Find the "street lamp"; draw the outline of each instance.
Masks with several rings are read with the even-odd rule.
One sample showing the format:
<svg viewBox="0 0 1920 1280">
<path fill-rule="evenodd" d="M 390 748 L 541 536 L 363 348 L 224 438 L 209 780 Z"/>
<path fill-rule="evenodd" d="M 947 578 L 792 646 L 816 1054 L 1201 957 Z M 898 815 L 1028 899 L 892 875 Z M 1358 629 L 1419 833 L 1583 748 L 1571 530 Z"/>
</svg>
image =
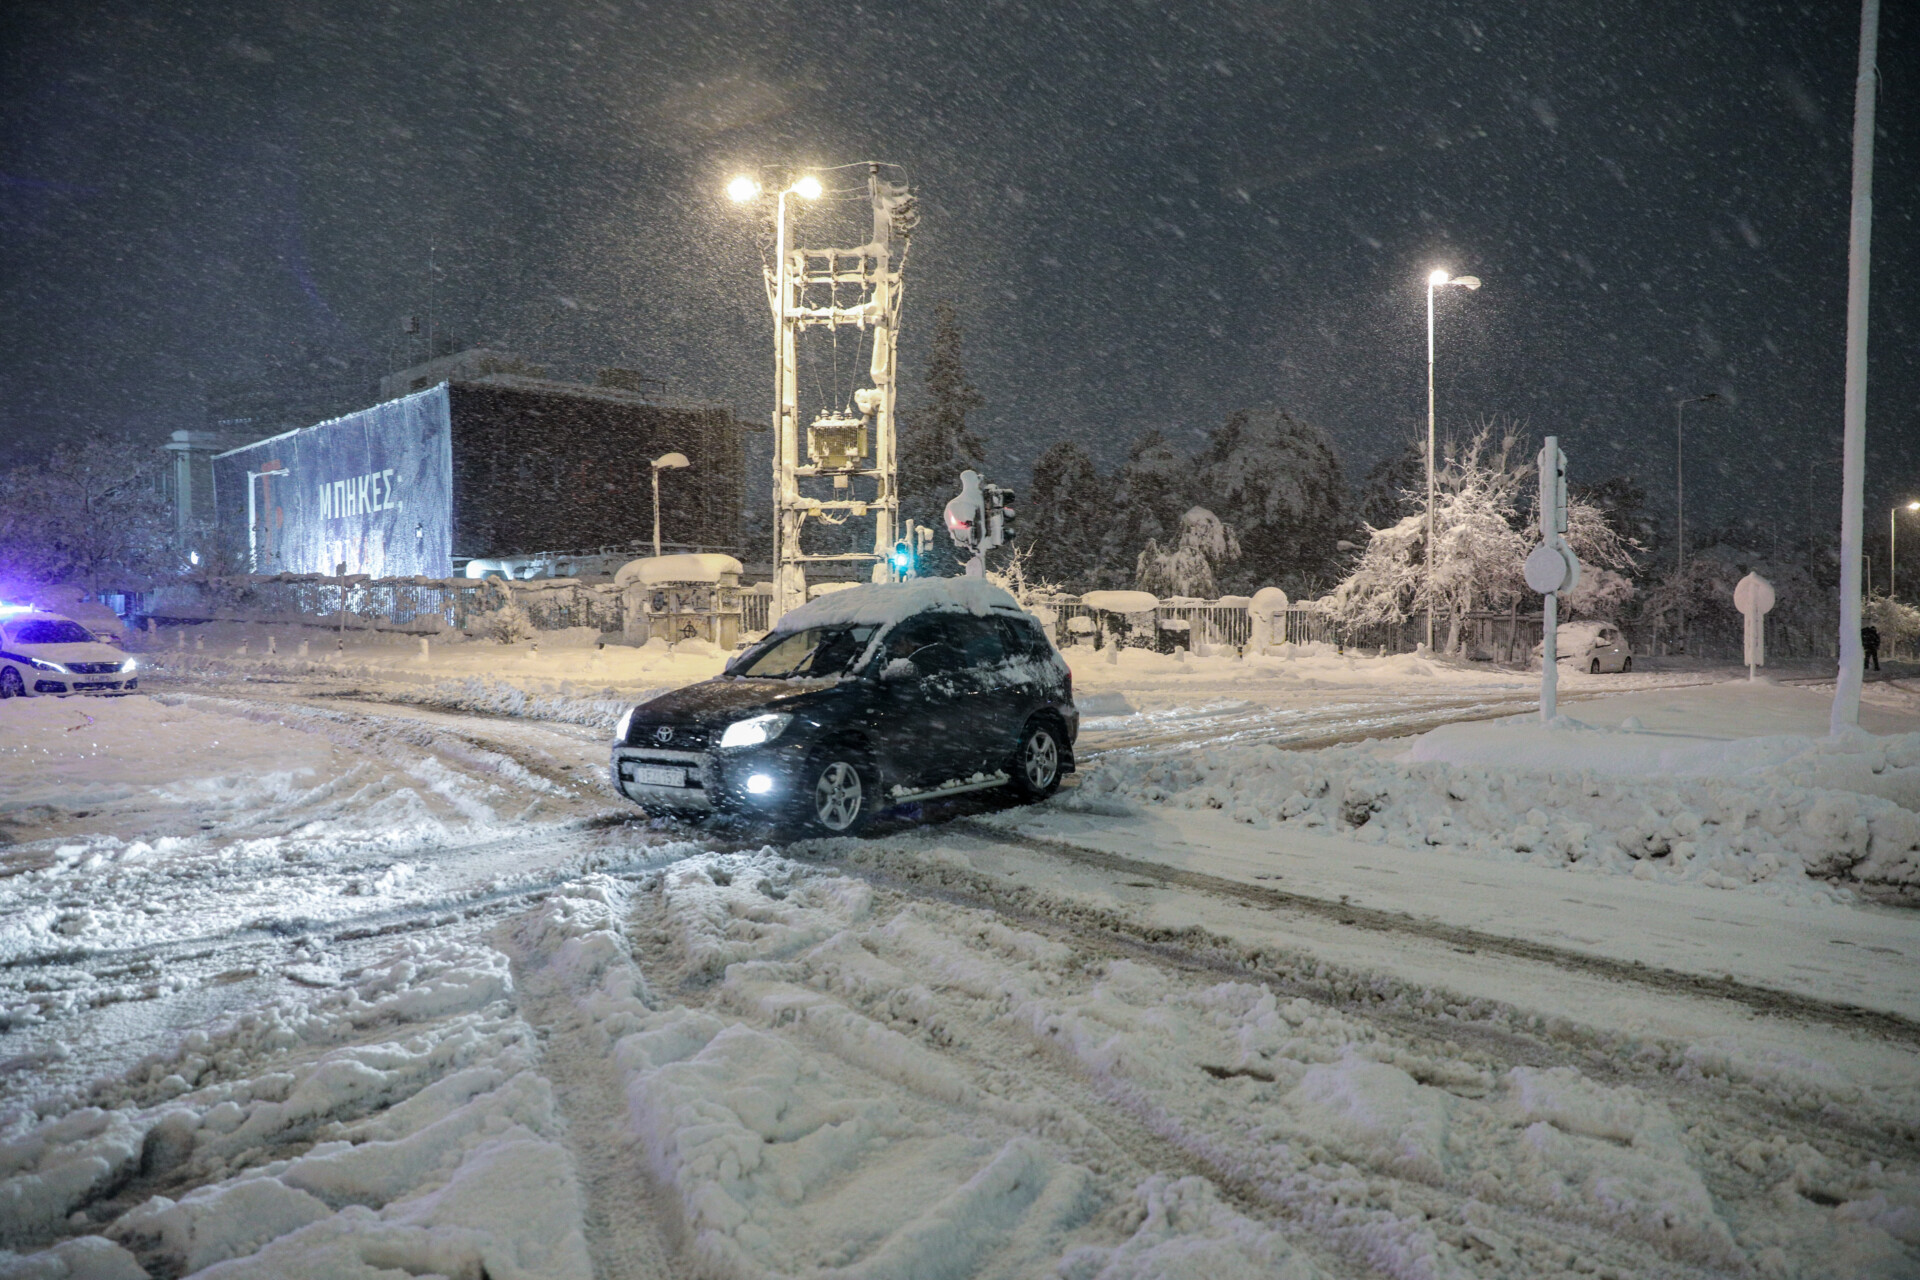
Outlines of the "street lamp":
<svg viewBox="0 0 1920 1280">
<path fill-rule="evenodd" d="M 824 193 L 819 179 L 805 173 L 776 194 L 776 263 L 771 300 L 775 318 L 775 357 L 774 470 L 776 478 L 774 501 L 773 562 L 775 569 L 775 608 L 778 613 L 804 602 L 802 567 L 783 553 L 790 541 L 795 552 L 798 548 L 798 530 L 790 530 L 787 511 L 788 491 L 799 458 L 798 399 L 795 326 L 791 322 L 795 309 L 788 248 L 787 197 L 793 195 L 815 201 Z M 762 183 L 747 174 L 732 179 L 727 192 L 736 203 L 746 203 L 762 196 Z"/>
<path fill-rule="evenodd" d="M 1684 409 L 1691 404 L 1717 403 L 1720 399 L 1717 393 L 1707 393 L 1702 395 L 1686 397 L 1676 401 L 1676 588 L 1679 592 L 1678 631 L 1682 647 L 1686 642 L 1686 602 L 1684 581 L 1685 547 L 1683 471 L 1683 421 Z"/>
<path fill-rule="evenodd" d="M 1428 360 L 1428 429 L 1426 455 L 1427 492 L 1426 565 L 1427 608 L 1426 623 L 1426 648 L 1429 655 L 1433 653 L 1434 635 L 1434 596 L 1436 479 L 1435 474 L 1435 388 L 1434 371 L 1435 357 L 1434 292 L 1438 287 L 1457 285 L 1473 291 L 1482 286 L 1478 277 L 1467 276 L 1453 277 L 1446 271 L 1437 269 L 1430 274 L 1427 283 Z"/>
<path fill-rule="evenodd" d="M 651 462 L 653 502 L 653 541 L 655 559 L 662 555 L 660 513 L 660 474 L 663 469 L 681 469 L 689 466 L 689 461 L 683 453 L 669 452 Z"/>
<path fill-rule="evenodd" d="M 249 573 L 259 573 L 258 538 L 259 529 L 256 512 L 256 493 L 255 482 L 265 477 L 286 476 L 290 471 L 286 468 L 258 471 L 248 471 L 247 498 L 249 542 Z"/>
<path fill-rule="evenodd" d="M 1896 517 L 1902 507 L 1896 506 L 1890 509 L 1889 526 L 1889 601 L 1894 600 L 1897 589 L 1897 528 Z M 1905 509 L 1911 512 L 1920 512 L 1920 501 L 1905 503 Z"/>
</svg>

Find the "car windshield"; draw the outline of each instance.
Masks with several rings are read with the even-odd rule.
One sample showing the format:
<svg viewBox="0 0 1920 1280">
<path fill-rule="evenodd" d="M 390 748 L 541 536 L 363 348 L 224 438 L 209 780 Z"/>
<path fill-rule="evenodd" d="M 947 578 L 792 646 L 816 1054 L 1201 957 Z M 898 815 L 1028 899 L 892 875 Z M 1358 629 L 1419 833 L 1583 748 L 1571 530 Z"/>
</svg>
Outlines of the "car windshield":
<svg viewBox="0 0 1920 1280">
<path fill-rule="evenodd" d="M 797 632 L 770 635 L 741 658 L 731 669 L 731 674 L 742 677 L 778 679 L 831 677 L 846 674 L 863 654 L 877 627 L 870 625 L 841 625 L 812 628 Z"/>
<path fill-rule="evenodd" d="M 35 620 L 21 623 L 14 628 L 12 638 L 17 644 L 51 644 L 91 642 L 95 638 L 86 628 L 69 620 Z"/>
</svg>

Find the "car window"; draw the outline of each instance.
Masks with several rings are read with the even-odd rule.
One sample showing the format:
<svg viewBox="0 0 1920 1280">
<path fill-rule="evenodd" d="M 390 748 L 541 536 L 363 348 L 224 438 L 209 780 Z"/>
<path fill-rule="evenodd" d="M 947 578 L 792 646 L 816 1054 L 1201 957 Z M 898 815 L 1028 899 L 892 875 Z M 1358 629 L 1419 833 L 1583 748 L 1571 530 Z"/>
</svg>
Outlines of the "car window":
<svg viewBox="0 0 1920 1280">
<path fill-rule="evenodd" d="M 869 625 L 812 628 L 797 632 L 769 636 L 739 660 L 730 673 L 737 676 L 760 678 L 824 677 L 845 674 L 860 658 L 877 628 Z"/>
<path fill-rule="evenodd" d="M 950 615 L 922 614 L 905 620 L 895 625 L 885 638 L 885 659 L 912 658 L 916 652 L 931 644 L 942 643 L 955 644 L 957 640 L 949 625 Z"/>
<path fill-rule="evenodd" d="M 1007 640 L 997 619 L 970 615 L 955 615 L 952 625 L 954 641 L 964 656 L 964 666 L 971 668 L 983 668 L 1003 664 L 1008 658 Z"/>
<path fill-rule="evenodd" d="M 1008 651 L 1015 659 L 1036 660 L 1046 660 L 1052 656 L 1053 649 L 1040 627 L 1030 620 L 1013 618 L 996 618 L 1006 638 Z"/>
<path fill-rule="evenodd" d="M 74 622 L 63 620 L 34 620 L 16 624 L 12 636 L 14 642 L 22 644 L 50 644 L 91 642 L 95 638 L 87 629 Z"/>
</svg>

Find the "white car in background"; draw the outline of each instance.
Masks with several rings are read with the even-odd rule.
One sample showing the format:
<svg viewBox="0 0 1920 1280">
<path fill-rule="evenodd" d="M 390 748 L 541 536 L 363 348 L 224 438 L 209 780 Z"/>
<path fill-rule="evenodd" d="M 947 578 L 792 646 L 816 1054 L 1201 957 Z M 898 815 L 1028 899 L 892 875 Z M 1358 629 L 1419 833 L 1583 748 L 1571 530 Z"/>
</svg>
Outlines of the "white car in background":
<svg viewBox="0 0 1920 1280">
<path fill-rule="evenodd" d="M 0 699 L 34 695 L 63 695 L 73 693 L 124 693 L 138 690 L 137 662 L 121 650 L 98 639 L 93 632 L 67 616 L 31 608 L 0 606 Z"/>
<path fill-rule="evenodd" d="M 1602 621 L 1579 621 L 1560 624 L 1556 629 L 1556 654 L 1558 662 L 1592 674 L 1607 672 L 1632 672 L 1633 664 L 1630 648 L 1616 624 Z M 1542 655 L 1542 645 L 1535 645 L 1534 652 L 1536 659 Z"/>
</svg>

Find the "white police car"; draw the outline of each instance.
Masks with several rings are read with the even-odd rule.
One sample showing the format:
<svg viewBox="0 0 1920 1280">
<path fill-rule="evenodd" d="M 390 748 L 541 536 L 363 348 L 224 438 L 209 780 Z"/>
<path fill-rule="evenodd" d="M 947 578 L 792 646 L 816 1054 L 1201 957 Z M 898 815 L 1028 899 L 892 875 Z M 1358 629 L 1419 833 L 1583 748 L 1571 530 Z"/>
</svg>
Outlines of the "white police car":
<svg viewBox="0 0 1920 1280">
<path fill-rule="evenodd" d="M 0 699 L 37 694 L 114 693 L 137 691 L 137 662 L 121 650 L 96 638 L 95 634 L 69 617 L 24 606 L 0 606 Z"/>
</svg>

